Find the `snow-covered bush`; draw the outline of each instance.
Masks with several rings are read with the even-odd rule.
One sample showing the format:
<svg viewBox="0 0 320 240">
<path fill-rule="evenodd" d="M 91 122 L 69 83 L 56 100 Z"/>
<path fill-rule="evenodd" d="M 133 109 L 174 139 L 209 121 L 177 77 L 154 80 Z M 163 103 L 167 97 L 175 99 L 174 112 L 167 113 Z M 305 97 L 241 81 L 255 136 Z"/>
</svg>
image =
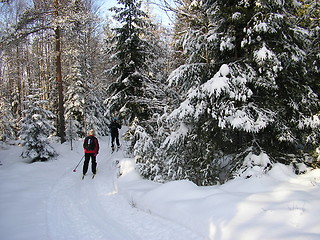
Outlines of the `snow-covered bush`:
<svg viewBox="0 0 320 240">
<path fill-rule="evenodd" d="M 255 153 L 250 152 L 244 159 L 243 164 L 239 170 L 237 171 L 239 176 L 246 178 L 261 176 L 271 169 L 272 164 L 267 154 L 263 152 L 262 152 L 258 155 L 253 154 Z"/>
<path fill-rule="evenodd" d="M 45 161 L 56 156 L 57 154 L 54 149 L 50 144 L 48 138 L 53 132 L 55 130 L 53 126 L 52 121 L 54 117 L 53 113 L 45 108 L 46 101 L 40 100 L 37 93 L 34 95 L 29 95 L 26 104 L 27 108 L 23 112 L 25 116 L 22 118 L 21 123 L 20 137 L 22 141 L 24 148 L 22 153 L 22 157 L 29 159 L 34 162 L 35 161 Z"/>
</svg>

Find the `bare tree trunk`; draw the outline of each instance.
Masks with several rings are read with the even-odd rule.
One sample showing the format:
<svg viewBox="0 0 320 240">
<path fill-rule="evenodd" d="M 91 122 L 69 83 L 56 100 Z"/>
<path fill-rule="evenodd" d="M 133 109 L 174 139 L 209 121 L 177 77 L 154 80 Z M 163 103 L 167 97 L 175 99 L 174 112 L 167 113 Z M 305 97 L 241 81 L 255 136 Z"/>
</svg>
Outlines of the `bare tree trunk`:
<svg viewBox="0 0 320 240">
<path fill-rule="evenodd" d="M 65 129 L 64 108 L 64 103 L 63 90 L 62 77 L 61 56 L 61 47 L 60 28 L 61 27 L 57 26 L 54 32 L 55 32 L 55 37 L 56 63 L 56 76 L 58 91 L 58 113 L 59 111 L 58 118 L 59 116 L 58 123 L 58 131 L 61 141 L 62 144 L 66 141 L 65 138 L 66 134 L 65 133 Z M 58 14 L 58 7 L 59 3 L 58 0 L 54 0 L 55 11 L 56 17 Z"/>
</svg>

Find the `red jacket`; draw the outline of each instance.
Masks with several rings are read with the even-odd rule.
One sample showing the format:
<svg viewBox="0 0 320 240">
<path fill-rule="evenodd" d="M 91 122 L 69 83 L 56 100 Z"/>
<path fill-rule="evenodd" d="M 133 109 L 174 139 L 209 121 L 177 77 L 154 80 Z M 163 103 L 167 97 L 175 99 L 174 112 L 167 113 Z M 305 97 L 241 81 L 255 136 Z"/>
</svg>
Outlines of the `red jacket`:
<svg viewBox="0 0 320 240">
<path fill-rule="evenodd" d="M 89 136 L 93 136 L 94 140 L 95 146 L 94 150 L 86 150 L 84 147 L 84 153 L 95 153 L 97 155 L 99 152 L 99 143 L 97 138 L 92 135 L 87 135 Z M 83 144 L 84 146 L 84 143 Z"/>
</svg>

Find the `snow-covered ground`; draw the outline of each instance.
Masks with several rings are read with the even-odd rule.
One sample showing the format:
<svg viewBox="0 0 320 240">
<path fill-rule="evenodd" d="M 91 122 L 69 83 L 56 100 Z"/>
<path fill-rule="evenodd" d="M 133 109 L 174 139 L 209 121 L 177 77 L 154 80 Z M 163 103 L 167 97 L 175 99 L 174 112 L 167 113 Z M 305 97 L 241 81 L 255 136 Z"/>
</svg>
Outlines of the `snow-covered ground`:
<svg viewBox="0 0 320 240">
<path fill-rule="evenodd" d="M 75 173 L 73 170 L 83 155 L 81 140 L 74 143 L 74 150 L 70 151 L 70 144 L 54 144 L 59 155 L 58 159 L 42 163 L 27 164 L 20 158 L 21 148 L 17 146 L 0 146 L 0 213 L 0 240 L 7 240 L 128 240 L 267 240 L 320 240 L 320 170 L 315 170 L 300 176 L 294 175 L 289 167 L 277 163 L 267 175 L 248 179 L 235 179 L 221 186 L 199 187 L 188 181 L 178 181 L 162 184 L 142 180 L 135 171 L 132 159 L 126 157 L 122 151 L 111 154 L 109 148 L 109 137 L 100 138 L 100 153 L 97 158 L 98 172 L 95 178 L 91 180 L 90 171 L 85 179 L 81 181 L 82 169 L 82 162 Z M 115 165 L 119 160 L 120 169 Z M 117 177 L 120 170 L 121 176 Z"/>
</svg>

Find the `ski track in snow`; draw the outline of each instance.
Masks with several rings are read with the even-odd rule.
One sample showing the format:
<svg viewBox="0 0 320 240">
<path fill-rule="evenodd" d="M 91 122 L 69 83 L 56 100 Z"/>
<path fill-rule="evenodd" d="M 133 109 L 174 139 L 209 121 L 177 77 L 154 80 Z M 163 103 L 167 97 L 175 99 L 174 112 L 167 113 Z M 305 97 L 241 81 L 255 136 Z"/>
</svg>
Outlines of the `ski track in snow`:
<svg viewBox="0 0 320 240">
<path fill-rule="evenodd" d="M 81 179 L 82 171 L 82 165 L 81 163 L 76 174 L 65 173 L 52 188 L 47 201 L 47 219 L 48 237 L 52 240 L 173 240 L 199 240 L 203 238 L 190 230 L 170 221 L 139 210 L 130 205 L 125 198 L 117 193 L 114 181 L 116 179 L 117 169 L 114 163 L 117 160 L 124 158 L 123 154 L 121 150 L 112 154 L 107 150 L 102 150 L 97 159 L 98 164 L 97 173 L 94 179 L 91 179 L 91 162 L 87 174 L 84 180 Z"/>
</svg>

